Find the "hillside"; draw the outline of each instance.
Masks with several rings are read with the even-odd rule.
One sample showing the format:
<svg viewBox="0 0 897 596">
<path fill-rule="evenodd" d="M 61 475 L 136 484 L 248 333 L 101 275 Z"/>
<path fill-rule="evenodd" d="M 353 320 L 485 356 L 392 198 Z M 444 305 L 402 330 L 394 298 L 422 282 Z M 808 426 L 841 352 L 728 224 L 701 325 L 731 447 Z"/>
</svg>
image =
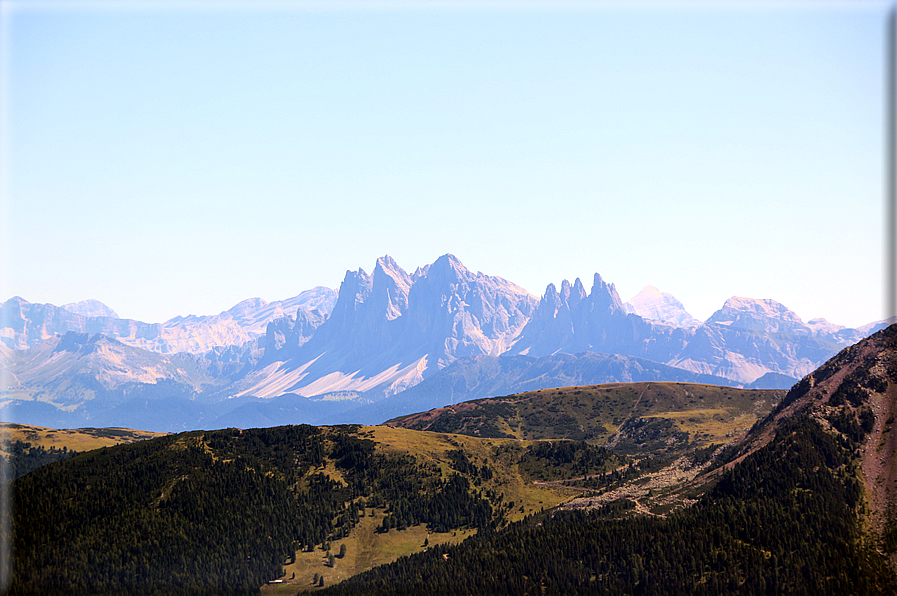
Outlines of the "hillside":
<svg viewBox="0 0 897 596">
<path fill-rule="evenodd" d="M 91 428 L 69 429 L 60 430 L 56 429 L 12 423 L 0 423 L 0 436 L 7 442 L 28 442 L 37 447 L 62 449 L 64 447 L 70 451 L 85 451 L 155 438 L 163 434 L 139 430 L 116 428 Z"/>
<path fill-rule="evenodd" d="M 335 570 L 358 572 L 422 549 L 428 531 L 431 544 L 452 541 L 480 530 L 492 531 L 569 499 L 574 489 L 531 483 L 549 468 L 568 468 L 570 474 L 603 473 L 623 465 L 626 459 L 581 443 L 572 459 L 558 452 L 533 451 L 530 442 L 478 438 L 378 427 L 330 427 L 291 426 L 267 429 L 191 432 L 95 450 L 40 468 L 15 482 L 15 579 L 9 594 L 80 593 L 150 594 L 254 593 L 266 582 L 284 577 L 289 586 L 309 586 L 314 573 L 334 578 Z M 353 551 L 329 564 L 328 551 L 336 555 L 344 544 Z"/>
<path fill-rule="evenodd" d="M 671 594 L 893 594 L 897 589 L 897 546 L 893 486 L 895 479 L 895 439 L 891 431 L 897 399 L 897 326 L 892 326 L 841 352 L 792 388 L 772 412 L 727 448 L 710 455 L 703 472 L 676 486 L 667 486 L 660 496 L 644 486 L 640 496 L 624 495 L 615 487 L 596 497 L 582 496 L 549 515 L 527 519 L 498 534 L 483 535 L 455 546 L 442 546 L 367 572 L 325 591 L 329 594 L 584 594 L 607 593 Z M 672 493 L 682 503 L 692 498 L 693 506 L 665 512 L 655 507 Z"/>
<path fill-rule="evenodd" d="M 897 582 L 884 557 L 864 538 L 862 518 L 862 488 L 856 477 L 844 473 L 851 466 L 852 454 L 809 417 L 793 420 L 774 440 L 718 479 L 714 488 L 691 507 L 660 516 L 638 515 L 639 501 L 620 500 L 598 507 L 536 516 L 496 534 L 478 536 L 458 545 L 440 546 L 359 575 L 322 592 L 328 594 L 509 594 L 583 594 L 711 595 L 722 594 L 894 594 Z"/>
<path fill-rule="evenodd" d="M 333 415 L 323 422 L 329 423 L 344 422 L 378 423 L 403 415 L 480 398 L 521 393 L 538 389 L 601 384 L 599 383 L 657 381 L 709 384 L 731 386 L 732 382 L 721 377 L 691 372 L 633 356 L 585 352 L 577 354 L 557 353 L 537 358 L 532 356 L 477 356 L 461 358 L 414 386 L 398 394 L 376 402 Z"/>
<path fill-rule="evenodd" d="M 10 423 L 0 423 L 0 465 L 7 466 L 3 482 L 16 479 L 45 465 L 66 459 L 80 452 L 123 443 L 130 443 L 160 436 L 159 433 L 117 428 L 93 428 L 60 430 Z"/>
<path fill-rule="evenodd" d="M 397 418 L 386 422 L 390 426 L 484 437 L 512 437 L 522 439 L 577 439 L 614 448 L 618 452 L 633 454 L 673 455 L 715 444 L 727 443 L 748 429 L 771 410 L 786 394 L 781 390 L 749 390 L 701 384 L 653 382 L 649 383 L 613 383 L 601 385 L 538 390 L 504 397 L 476 400 Z"/>
<path fill-rule="evenodd" d="M 897 490 L 897 433 L 892 432 L 894 422 L 897 417 L 897 325 L 893 325 L 842 351 L 796 385 L 792 389 L 764 422 L 751 429 L 745 439 L 732 447 L 727 457 L 729 468 L 762 448 L 775 438 L 792 419 L 802 417 L 811 419 L 851 451 L 869 508 L 868 524 L 881 541 L 881 548 L 889 554 L 893 566 L 897 570 Z"/>
</svg>

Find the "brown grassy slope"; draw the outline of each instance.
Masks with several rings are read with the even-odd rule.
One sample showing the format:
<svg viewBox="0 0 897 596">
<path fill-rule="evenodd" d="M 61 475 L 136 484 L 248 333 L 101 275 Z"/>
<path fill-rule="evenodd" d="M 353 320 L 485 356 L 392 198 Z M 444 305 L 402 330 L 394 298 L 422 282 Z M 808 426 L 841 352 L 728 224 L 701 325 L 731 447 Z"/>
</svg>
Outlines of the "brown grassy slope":
<svg viewBox="0 0 897 596">
<path fill-rule="evenodd" d="M 699 447 L 712 443 L 725 443 L 740 435 L 770 411 L 786 393 L 781 390 L 749 390 L 701 384 L 663 382 L 621 383 L 539 390 L 510 396 L 478 400 L 402 417 L 387 422 L 388 426 L 488 437 L 508 436 L 523 439 L 576 439 L 613 447 L 628 453 L 646 453 L 655 449 L 658 444 Z"/>
<path fill-rule="evenodd" d="M 0 439 L 4 439 L 12 443 L 18 440 L 48 449 L 52 447 L 59 449 L 66 447 L 70 450 L 77 451 L 86 451 L 126 443 L 149 439 L 166 434 L 138 430 L 115 428 L 96 428 L 66 429 L 60 430 L 30 425 L 11 423 L 0 423 Z"/>
</svg>

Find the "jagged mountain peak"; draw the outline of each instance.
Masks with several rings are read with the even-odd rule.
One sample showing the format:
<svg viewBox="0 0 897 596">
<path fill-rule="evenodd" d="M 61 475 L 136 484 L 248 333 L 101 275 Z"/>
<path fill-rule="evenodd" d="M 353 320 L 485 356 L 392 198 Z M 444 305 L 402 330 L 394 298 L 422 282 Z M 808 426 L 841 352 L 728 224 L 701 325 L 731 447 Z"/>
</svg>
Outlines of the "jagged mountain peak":
<svg viewBox="0 0 897 596">
<path fill-rule="evenodd" d="M 376 278 L 381 275 L 390 278 L 399 286 L 405 287 L 406 291 L 412 282 L 412 278 L 408 275 L 406 271 L 400 267 L 394 259 L 388 255 L 378 258 L 372 275 Z"/>
<path fill-rule="evenodd" d="M 409 275 L 390 257 L 387 255 L 378 259 L 372 277 L 371 295 L 376 303 L 375 310 L 383 312 L 387 320 L 392 320 L 402 316 L 407 309 L 409 291 L 413 282 Z"/>
<path fill-rule="evenodd" d="M 433 278 L 452 283 L 456 283 L 477 277 L 469 271 L 458 258 L 449 253 L 441 256 L 427 268 L 426 277 Z"/>
<path fill-rule="evenodd" d="M 614 284 L 605 282 L 599 273 L 595 272 L 594 276 L 592 289 L 589 296 L 597 307 L 614 311 L 625 312 L 622 301 L 618 293 Z"/>
<path fill-rule="evenodd" d="M 563 301 L 569 303 L 576 303 L 588 296 L 580 279 L 578 276 L 572 286 L 568 280 L 564 279 L 561 285 L 560 296 Z"/>
<path fill-rule="evenodd" d="M 407 277 L 407 274 L 390 255 L 387 254 L 377 259 L 375 267 L 375 271 L 379 269 L 384 272 L 400 274 Z"/>
</svg>

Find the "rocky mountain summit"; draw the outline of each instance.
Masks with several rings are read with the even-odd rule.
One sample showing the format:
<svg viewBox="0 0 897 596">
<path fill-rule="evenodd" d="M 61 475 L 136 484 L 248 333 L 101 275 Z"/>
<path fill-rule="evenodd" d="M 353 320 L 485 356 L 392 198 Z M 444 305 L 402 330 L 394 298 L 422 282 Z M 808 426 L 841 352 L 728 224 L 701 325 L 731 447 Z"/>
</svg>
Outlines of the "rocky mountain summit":
<svg viewBox="0 0 897 596">
<path fill-rule="evenodd" d="M 88 318 L 95 317 L 120 318 L 118 314 L 112 309 L 98 300 L 93 299 L 89 299 L 78 302 L 62 305 L 62 308 L 68 311 Z"/>
<path fill-rule="evenodd" d="M 670 325 L 674 327 L 693 328 L 700 326 L 702 322 L 690 315 L 680 301 L 671 294 L 661 292 L 653 286 L 647 285 L 637 295 L 623 305 L 626 312 L 636 314 L 649 321 Z"/>
</svg>

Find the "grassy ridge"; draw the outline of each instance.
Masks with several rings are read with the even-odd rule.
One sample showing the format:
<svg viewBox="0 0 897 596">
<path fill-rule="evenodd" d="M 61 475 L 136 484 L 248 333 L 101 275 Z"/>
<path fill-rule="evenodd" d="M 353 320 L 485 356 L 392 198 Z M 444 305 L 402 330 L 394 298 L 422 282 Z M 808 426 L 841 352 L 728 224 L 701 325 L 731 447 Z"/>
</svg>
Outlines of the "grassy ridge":
<svg viewBox="0 0 897 596">
<path fill-rule="evenodd" d="M 617 451 L 634 454 L 657 453 L 659 447 L 673 454 L 688 449 L 700 448 L 713 443 L 725 443 L 749 428 L 772 409 L 787 392 L 779 390 L 749 390 L 702 384 L 653 382 L 649 383 L 621 383 L 539 390 L 510 396 L 477 400 L 398 418 L 387 422 L 390 426 L 484 437 L 503 437 L 532 440 L 565 438 L 612 446 Z"/>
<path fill-rule="evenodd" d="M 37 447 L 61 449 L 65 447 L 70 451 L 86 451 L 163 436 L 165 434 L 138 430 L 115 428 L 52 429 L 31 425 L 12 423 L 1 423 L 0 428 L 0 437 L 11 443 L 17 441 L 28 442 Z"/>
</svg>

